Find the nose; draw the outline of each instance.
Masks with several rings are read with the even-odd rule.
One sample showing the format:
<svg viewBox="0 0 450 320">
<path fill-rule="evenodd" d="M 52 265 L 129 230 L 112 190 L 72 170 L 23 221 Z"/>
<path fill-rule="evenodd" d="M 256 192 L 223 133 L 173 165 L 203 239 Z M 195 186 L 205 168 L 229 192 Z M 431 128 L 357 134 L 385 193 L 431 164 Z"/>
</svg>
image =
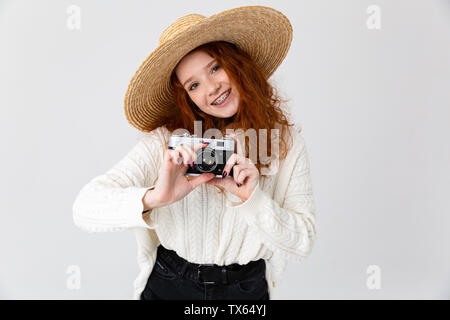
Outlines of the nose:
<svg viewBox="0 0 450 320">
<path fill-rule="evenodd" d="M 213 97 L 218 96 L 216 95 L 220 93 L 220 87 L 221 89 L 220 83 L 219 83 L 216 81 L 212 80 L 208 82 L 208 91 L 210 96 Z"/>
</svg>

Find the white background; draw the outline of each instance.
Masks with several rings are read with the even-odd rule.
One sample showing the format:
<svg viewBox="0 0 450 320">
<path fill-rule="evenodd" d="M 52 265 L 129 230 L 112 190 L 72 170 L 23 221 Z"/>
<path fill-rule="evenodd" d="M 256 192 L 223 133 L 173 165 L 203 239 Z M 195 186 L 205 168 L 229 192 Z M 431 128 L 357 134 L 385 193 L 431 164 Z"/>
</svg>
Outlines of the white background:
<svg viewBox="0 0 450 320">
<path fill-rule="evenodd" d="M 450 299 L 450 205 L 449 201 L 450 163 L 450 3 L 442 0 L 308 1 L 0 1 L 0 136 L 1 146 L 0 213 L 0 299 L 131 299 L 137 271 L 136 248 L 133 232 L 88 234 L 75 227 L 72 221 L 72 205 L 81 187 L 94 177 L 105 172 L 122 159 L 142 134 L 125 121 L 123 100 L 128 83 L 143 60 L 156 48 L 160 34 L 171 22 L 188 13 L 212 14 L 243 5 L 266 5 L 282 11 L 290 20 L 294 29 L 294 39 L 288 56 L 272 78 L 283 96 L 291 99 L 289 104 L 297 122 L 301 124 L 309 153 L 317 213 L 318 240 L 312 254 L 301 263 L 291 262 L 273 299 Z M 381 30 L 370 30 L 366 25 L 369 5 L 378 5 L 381 10 Z M 381 271 L 381 288 L 373 291 L 366 286 L 369 265 L 378 265 Z M 67 7 L 77 5 L 81 10 L 81 30 L 69 30 Z M 70 274 L 65 273 L 72 264 L 81 270 L 81 288 L 72 291 L 67 285 Z"/>
</svg>

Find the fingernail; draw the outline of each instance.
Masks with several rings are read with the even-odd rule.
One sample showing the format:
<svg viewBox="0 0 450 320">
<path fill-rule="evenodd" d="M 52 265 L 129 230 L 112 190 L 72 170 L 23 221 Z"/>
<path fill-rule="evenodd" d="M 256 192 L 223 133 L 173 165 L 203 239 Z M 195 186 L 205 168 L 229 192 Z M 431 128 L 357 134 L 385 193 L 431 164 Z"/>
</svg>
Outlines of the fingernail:
<svg viewBox="0 0 450 320">
<path fill-rule="evenodd" d="M 227 175 L 227 172 L 225 170 L 223 173 L 223 177 L 224 179 Z"/>
</svg>

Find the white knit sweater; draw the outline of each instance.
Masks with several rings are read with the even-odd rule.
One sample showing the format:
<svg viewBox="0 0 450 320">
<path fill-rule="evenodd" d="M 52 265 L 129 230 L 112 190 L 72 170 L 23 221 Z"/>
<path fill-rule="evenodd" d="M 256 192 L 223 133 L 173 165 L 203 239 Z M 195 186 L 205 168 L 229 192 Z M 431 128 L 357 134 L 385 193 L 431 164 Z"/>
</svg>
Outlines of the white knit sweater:
<svg viewBox="0 0 450 320">
<path fill-rule="evenodd" d="M 298 129 L 290 128 L 294 138 L 293 146 L 286 159 L 272 163 L 268 176 L 261 176 L 258 184 L 248 200 L 237 205 L 235 201 L 243 202 L 227 191 L 224 197 L 214 185 L 202 184 L 182 199 L 168 206 L 154 209 L 148 214 L 142 215 L 143 207 L 142 199 L 148 188 L 155 183 L 170 133 L 165 127 L 160 127 L 145 135 L 124 158 L 104 174 L 95 177 L 81 189 L 73 205 L 73 222 L 82 229 L 91 232 L 120 231 L 126 229 L 133 229 L 136 236 L 140 271 L 134 283 L 134 299 L 139 299 L 156 260 L 156 249 L 159 244 L 176 251 L 178 255 L 193 263 L 225 265 L 236 263 L 243 264 L 262 258 L 266 261 L 266 276 L 269 287 L 269 296 L 273 298 L 273 289 L 280 280 L 288 259 L 300 261 L 310 253 L 316 237 L 315 208 L 308 156 L 304 140 Z"/>
</svg>

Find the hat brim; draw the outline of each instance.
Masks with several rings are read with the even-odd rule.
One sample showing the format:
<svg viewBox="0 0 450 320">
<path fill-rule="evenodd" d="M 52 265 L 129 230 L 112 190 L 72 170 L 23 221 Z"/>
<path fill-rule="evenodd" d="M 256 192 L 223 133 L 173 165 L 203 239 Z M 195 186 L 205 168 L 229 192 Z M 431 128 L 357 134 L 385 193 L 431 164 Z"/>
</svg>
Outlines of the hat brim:
<svg viewBox="0 0 450 320">
<path fill-rule="evenodd" d="M 172 39 L 165 42 L 156 48 L 143 62 L 129 83 L 124 101 L 124 108 L 126 117 L 130 124 L 141 131 L 147 132 L 151 130 L 159 117 L 170 115 L 175 107 L 172 88 L 170 84 L 170 76 L 174 68 L 183 57 L 190 51 L 203 44 L 215 41 L 225 41 L 233 43 L 242 50 L 248 53 L 260 68 L 268 80 L 282 62 L 288 53 L 293 37 L 292 27 L 288 19 L 280 12 L 270 7 L 258 6 L 248 6 L 228 10 L 208 17 L 184 31 Z"/>
</svg>

